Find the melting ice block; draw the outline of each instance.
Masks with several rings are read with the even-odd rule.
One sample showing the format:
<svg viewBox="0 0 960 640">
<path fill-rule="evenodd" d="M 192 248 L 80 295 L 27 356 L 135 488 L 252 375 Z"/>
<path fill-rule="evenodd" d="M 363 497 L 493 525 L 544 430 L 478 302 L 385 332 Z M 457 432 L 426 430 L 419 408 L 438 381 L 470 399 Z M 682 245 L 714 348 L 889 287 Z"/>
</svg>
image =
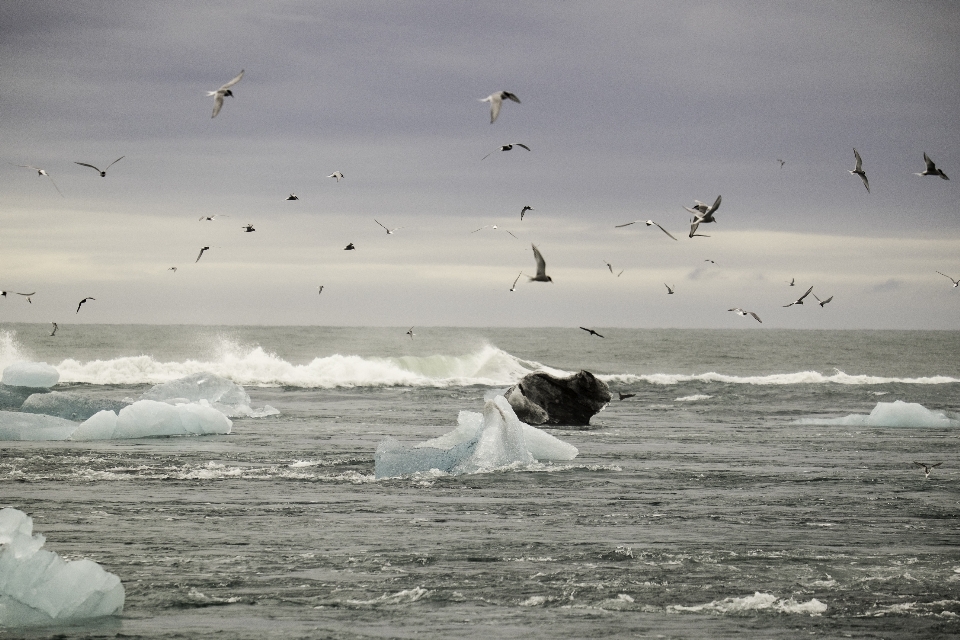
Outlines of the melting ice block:
<svg viewBox="0 0 960 640">
<path fill-rule="evenodd" d="M 930 410 L 917 403 L 908 403 L 898 400 L 892 403 L 878 403 L 869 415 L 853 414 L 839 418 L 805 418 L 797 421 L 801 424 L 835 425 L 854 426 L 879 427 L 960 427 L 960 417 L 950 417 L 943 412 Z"/>
<path fill-rule="evenodd" d="M 2 383 L 11 386 L 38 388 L 48 388 L 56 385 L 59 380 L 60 375 L 57 369 L 45 363 L 27 362 L 22 362 L 7 366 L 2 372 Z"/>
<path fill-rule="evenodd" d="M 77 423 L 62 418 L 45 415 L 5 411 L 0 411 L 0 441 L 15 440 L 37 441 L 46 440 L 66 440 L 77 428 Z"/>
<path fill-rule="evenodd" d="M 250 407 L 251 399 L 242 386 L 215 374 L 203 371 L 171 382 L 156 385 L 142 395 L 142 399 L 164 402 L 170 404 L 205 403 L 229 417 L 262 417 L 279 414 L 278 410 L 268 405 L 259 410 Z"/>
<path fill-rule="evenodd" d="M 486 472 L 512 464 L 529 464 L 535 461 L 554 460 L 572 460 L 578 453 L 576 447 L 564 442 L 541 430 L 520 422 L 509 403 L 502 395 L 486 402 L 482 413 L 461 411 L 458 418 L 458 426 L 448 434 L 411 447 L 402 445 L 393 438 L 387 438 L 378 445 L 375 457 L 375 474 L 377 478 L 401 476 L 434 469 L 453 474 Z"/>
<path fill-rule="evenodd" d="M 71 440 L 91 440 L 213 434 L 227 434 L 231 432 L 232 422 L 222 413 L 211 407 L 198 404 L 180 404 L 176 406 L 152 400 L 140 400 L 124 408 L 117 415 L 112 411 L 101 411 L 77 427 L 71 436 Z"/>
<path fill-rule="evenodd" d="M 119 411 L 130 403 L 128 402 L 96 398 L 74 393 L 53 391 L 51 392 L 34 394 L 29 396 L 20 408 L 20 412 L 50 415 L 71 420 L 82 421 L 103 410 Z"/>
<path fill-rule="evenodd" d="M 124 587 L 117 576 L 107 572 L 95 562 L 88 560 L 65 561 L 54 552 L 43 550 L 44 536 L 32 533 L 32 519 L 21 511 L 11 508 L 0 509 L 0 627 L 22 627 L 114 615 L 122 613 L 125 597 Z"/>
</svg>

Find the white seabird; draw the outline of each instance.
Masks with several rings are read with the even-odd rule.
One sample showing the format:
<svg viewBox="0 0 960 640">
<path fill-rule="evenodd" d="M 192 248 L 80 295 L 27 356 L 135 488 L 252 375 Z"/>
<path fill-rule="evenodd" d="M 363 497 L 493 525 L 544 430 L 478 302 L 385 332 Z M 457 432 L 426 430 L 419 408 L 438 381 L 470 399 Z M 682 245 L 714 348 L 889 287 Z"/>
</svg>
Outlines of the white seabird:
<svg viewBox="0 0 960 640">
<path fill-rule="evenodd" d="M 500 228 L 496 225 L 485 225 L 469 233 L 475 233 L 482 230 L 486 228 L 490 228 L 494 230 L 498 230 Z M 503 229 L 505 232 L 518 239 L 517 236 L 508 230 Z"/>
<path fill-rule="evenodd" d="M 644 220 L 645 226 L 656 226 L 667 235 L 673 239 L 678 240 L 675 237 L 658 223 L 652 220 Z M 641 222 L 641 220 L 635 220 L 630 222 L 619 225 L 615 225 L 615 228 L 620 228 L 632 225 L 638 222 Z"/>
<path fill-rule="evenodd" d="M 528 276 L 529 281 L 552 282 L 552 278 L 545 273 L 545 261 L 537 247 L 532 244 L 532 248 L 536 262 L 537 268 L 536 276 L 532 277 Z"/>
<path fill-rule="evenodd" d="M 521 275 L 524 275 L 520 272 L 514 282 L 509 291 L 512 292 L 514 291 L 517 285 L 517 283 Z"/>
<path fill-rule="evenodd" d="M 520 104 L 520 101 L 516 95 L 506 91 L 499 91 L 483 99 L 478 100 L 482 102 L 489 102 L 491 106 L 490 111 L 490 123 L 493 124 L 499 115 L 503 99 L 508 99 Z"/>
<path fill-rule="evenodd" d="M 498 150 L 501 151 L 508 151 L 512 150 L 514 146 L 518 146 L 530 152 L 530 148 L 526 144 L 515 142 L 516 143 L 511 143 L 500 146 Z M 485 159 L 490 156 L 494 152 L 490 152 L 481 159 L 481 160 Z"/>
<path fill-rule="evenodd" d="M 804 298 L 812 292 L 813 286 L 809 286 L 811 287 L 801 296 L 795 301 L 782 306 L 787 307 L 795 305 L 802 305 Z"/>
<path fill-rule="evenodd" d="M 416 335 L 413 331 L 414 327 L 411 327 L 406 334 L 406 335 L 410 336 L 411 340 Z"/>
<path fill-rule="evenodd" d="M 855 155 L 856 163 L 855 169 L 849 171 L 850 174 L 859 176 L 868 192 L 869 194 L 870 190 L 868 179 L 865 173 L 862 168 L 862 159 L 860 155 L 855 148 L 853 150 Z"/>
<path fill-rule="evenodd" d="M 692 213 L 694 217 L 691 221 L 691 227 L 689 235 L 690 238 L 694 237 L 699 224 L 712 223 L 716 222 L 714 215 L 715 211 L 719 208 L 723 197 L 718 195 L 717 199 L 711 206 L 707 206 L 706 204 L 696 200 L 694 208 L 684 207 L 688 212 Z"/>
<path fill-rule="evenodd" d="M 213 214 L 215 215 L 207 216 L 201 216 L 198 221 L 214 221 L 219 217 L 229 217 L 228 215 L 224 214 Z"/>
<path fill-rule="evenodd" d="M 816 294 L 813 294 L 814 297 L 818 302 L 821 307 L 822 308 L 831 301 L 832 301 L 833 297 L 834 296 L 831 296 L 827 298 L 822 300 L 817 297 Z"/>
<path fill-rule="evenodd" d="M 930 473 L 932 469 L 941 466 L 943 462 L 939 462 L 934 464 L 925 464 L 917 461 L 913 461 L 914 464 L 918 466 L 923 468 L 925 475 L 925 480 L 929 478 Z"/>
<path fill-rule="evenodd" d="M 106 168 L 102 170 L 95 166 L 87 163 L 79 162 L 75 162 L 75 164 L 92 168 L 100 174 L 100 177 L 106 177 L 106 171 L 117 162 L 118 162 L 126 156 L 121 156 L 121 157 L 110 163 Z"/>
<path fill-rule="evenodd" d="M 960 285 L 960 279 L 956 280 L 955 280 L 951 277 L 938 271 L 935 272 L 947 278 L 953 283 L 953 287 L 956 288 Z"/>
<path fill-rule="evenodd" d="M 404 227 L 399 227 L 391 229 L 388 228 L 384 225 L 375 219 L 374 219 L 376 223 L 380 226 L 385 230 L 387 235 L 391 235 L 396 231 L 403 228 Z"/>
<path fill-rule="evenodd" d="M 294 201 L 299 200 L 299 198 L 296 194 L 292 193 L 284 200 L 289 201 Z"/>
<path fill-rule="evenodd" d="M 174 266 L 167 269 L 168 270 L 175 272 L 179 269 L 175 266 Z"/>
<path fill-rule="evenodd" d="M 62 197 L 66 197 L 62 193 L 58 187 L 55 182 L 46 170 L 30 165 L 12 165 L 23 168 L 28 168 L 37 171 L 38 175 L 41 176 L 48 177 L 55 188 Z"/>
<path fill-rule="evenodd" d="M 750 315 L 759 322 L 762 323 L 762 321 L 759 317 L 755 312 L 743 310 L 742 308 L 733 308 L 727 310 L 736 312 L 739 316 L 745 316 Z"/>
<path fill-rule="evenodd" d="M 923 157 L 926 164 L 925 170 L 921 173 L 917 173 L 914 175 L 923 176 L 927 176 L 929 175 L 938 176 L 945 180 L 950 180 L 941 169 L 937 168 L 935 164 L 924 151 Z"/>
<path fill-rule="evenodd" d="M 345 177 L 343 173 L 338 170 L 327 176 L 329 178 L 335 178 L 338 183 L 340 179 L 341 179 Z"/>
<path fill-rule="evenodd" d="M 58 329 L 58 326 L 56 322 L 51 322 L 53 329 L 50 335 L 50 337 L 56 336 L 55 335 Z"/>
<path fill-rule="evenodd" d="M 216 90 L 207 92 L 207 96 L 214 96 L 214 105 L 212 114 L 212 118 L 216 117 L 220 111 L 223 105 L 225 96 L 233 97 L 231 87 L 240 81 L 244 74 L 244 70 L 240 70 L 242 71 L 234 78 Z"/>
</svg>

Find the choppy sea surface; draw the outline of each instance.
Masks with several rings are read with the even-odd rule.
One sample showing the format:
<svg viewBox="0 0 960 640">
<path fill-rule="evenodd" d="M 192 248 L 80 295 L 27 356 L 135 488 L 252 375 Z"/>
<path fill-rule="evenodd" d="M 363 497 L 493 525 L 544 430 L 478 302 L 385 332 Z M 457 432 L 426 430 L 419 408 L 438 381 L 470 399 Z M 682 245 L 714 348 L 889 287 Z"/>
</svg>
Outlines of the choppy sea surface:
<svg viewBox="0 0 960 640">
<path fill-rule="evenodd" d="M 0 507 L 16 507 L 31 516 L 48 549 L 70 559 L 90 558 L 120 577 L 127 591 L 124 615 L 80 625 L 0 631 L 0 637 L 30 637 L 243 638 L 727 638 L 957 638 L 960 629 L 960 427 L 878 426 L 798 423 L 868 413 L 880 402 L 908 401 L 952 416 L 960 411 L 960 332 L 739 330 L 715 331 L 598 329 L 603 340 L 578 329 L 415 328 L 412 340 L 403 328 L 108 326 L 65 326 L 52 338 L 46 325 L 0 325 L 0 367 L 19 360 L 46 361 L 62 374 L 57 388 L 112 399 L 136 397 L 151 385 L 208 370 L 243 384 L 257 406 L 271 404 L 281 415 L 235 419 L 230 435 L 88 442 L 0 442 Z M 583 430 L 548 430 L 581 451 L 576 460 L 457 476 L 434 474 L 374 480 L 374 448 L 387 435 L 412 444 L 453 430 L 459 410 L 481 411 L 485 396 L 538 369 L 559 373 L 588 369 L 609 383 L 615 399 Z M 926 479 L 913 461 L 944 462 Z"/>
</svg>

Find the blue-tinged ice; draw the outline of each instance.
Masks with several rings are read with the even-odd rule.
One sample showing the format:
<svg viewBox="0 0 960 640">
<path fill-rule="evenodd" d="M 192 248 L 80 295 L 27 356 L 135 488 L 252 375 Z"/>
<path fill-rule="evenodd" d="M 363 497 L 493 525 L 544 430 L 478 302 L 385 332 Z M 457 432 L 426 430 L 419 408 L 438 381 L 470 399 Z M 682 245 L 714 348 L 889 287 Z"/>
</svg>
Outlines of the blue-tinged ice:
<svg viewBox="0 0 960 640">
<path fill-rule="evenodd" d="M 250 407 L 251 400 L 244 388 L 230 380 L 209 372 L 200 372 L 169 382 L 156 385 L 142 395 L 141 399 L 158 401 L 173 404 L 196 403 L 212 407 L 230 418 L 243 417 L 252 417 L 256 418 L 279 414 L 278 410 L 268 405 L 260 409 L 254 409 Z"/>
<path fill-rule="evenodd" d="M 77 427 L 77 423 L 62 418 L 44 415 L 6 411 L 0 411 L 0 441 L 21 440 L 32 441 L 55 440 L 66 440 Z"/>
<path fill-rule="evenodd" d="M 960 416 L 955 414 L 951 416 L 943 412 L 930 410 L 918 403 L 909 403 L 898 400 L 892 403 L 878 403 L 869 415 L 853 414 L 839 418 L 804 418 L 797 421 L 801 424 L 834 425 L 873 427 L 960 427 Z"/>
<path fill-rule="evenodd" d="M 71 436 L 71 440 L 93 440 L 216 434 L 230 434 L 233 423 L 222 413 L 211 407 L 193 403 L 174 405 L 152 400 L 140 400 L 124 408 L 117 414 L 111 411 L 101 411 L 77 427 Z"/>
<path fill-rule="evenodd" d="M 66 561 L 54 552 L 43 550 L 44 536 L 32 533 L 32 519 L 17 509 L 5 508 L 0 511 L 0 627 L 26 627 L 114 615 L 122 613 L 125 597 L 124 587 L 117 576 L 108 572 L 91 560 Z"/>
<path fill-rule="evenodd" d="M 98 398 L 75 393 L 51 391 L 44 393 L 37 393 L 29 396 L 20 408 L 20 412 L 42 414 L 78 421 L 86 420 L 98 412 L 105 410 L 119 411 L 131 402 Z"/>
<path fill-rule="evenodd" d="M 378 445 L 375 456 L 375 474 L 377 478 L 394 477 L 435 470 L 450 474 L 481 473 L 512 465 L 527 465 L 537 461 L 559 461 L 572 460 L 578 453 L 576 447 L 564 442 L 541 430 L 521 422 L 503 395 L 486 401 L 482 414 L 461 410 L 458 419 L 458 426 L 452 431 L 440 437 L 412 446 L 406 446 L 391 438 L 387 438 Z"/>
<path fill-rule="evenodd" d="M 50 388 L 58 383 L 60 376 L 58 370 L 54 367 L 45 363 L 29 362 L 22 362 L 8 365 L 2 372 L 2 384 L 12 386 L 36 388 Z"/>
</svg>

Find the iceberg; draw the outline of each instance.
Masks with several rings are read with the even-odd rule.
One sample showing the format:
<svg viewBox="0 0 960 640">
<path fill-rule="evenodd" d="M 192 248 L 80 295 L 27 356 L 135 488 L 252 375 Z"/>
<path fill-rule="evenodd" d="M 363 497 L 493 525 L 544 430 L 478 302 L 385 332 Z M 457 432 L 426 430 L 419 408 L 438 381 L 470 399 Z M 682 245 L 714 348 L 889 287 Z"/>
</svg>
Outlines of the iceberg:
<svg viewBox="0 0 960 640">
<path fill-rule="evenodd" d="M 102 410 L 110 410 L 118 412 L 131 403 L 129 402 L 95 398 L 73 393 L 52 391 L 30 395 L 22 404 L 20 411 L 26 413 L 43 414 L 78 421 L 84 421 Z"/>
<path fill-rule="evenodd" d="M 50 388 L 58 383 L 60 375 L 57 369 L 45 363 L 27 362 L 21 362 L 7 366 L 2 372 L 2 384 L 11 386 L 37 388 Z"/>
<path fill-rule="evenodd" d="M 66 440 L 77 428 L 77 423 L 62 418 L 46 415 L 4 411 L 0 411 L 0 441 L 20 440 L 33 441 L 56 440 Z"/>
<path fill-rule="evenodd" d="M 538 461 L 570 461 L 579 453 L 575 447 L 519 420 L 509 402 L 501 395 L 486 401 L 482 414 L 462 410 L 458 417 L 458 426 L 452 431 L 440 437 L 412 446 L 406 446 L 391 438 L 387 438 L 378 445 L 375 456 L 375 476 L 379 478 L 400 476 L 435 470 L 449 474 L 480 473 L 515 464 L 525 465 Z"/>
<path fill-rule="evenodd" d="M 11 386 L 0 384 L 0 410 L 15 410 L 19 409 L 27 398 L 35 393 L 36 389 L 21 387 Z"/>
<path fill-rule="evenodd" d="M 205 404 L 219 411 L 229 418 L 244 417 L 262 417 L 279 414 L 278 410 L 267 405 L 260 409 L 253 409 L 250 405 L 251 399 L 242 386 L 210 372 L 200 372 L 169 382 L 156 385 L 142 395 L 140 399 L 164 402 L 170 404 L 179 404 L 194 403 Z"/>
<path fill-rule="evenodd" d="M 930 410 L 918 403 L 909 403 L 897 400 L 891 403 L 879 402 L 874 408 L 869 415 L 859 414 L 853 414 L 839 418 L 805 418 L 798 420 L 798 424 L 833 425 L 872 427 L 960 427 L 960 417 L 956 416 L 952 417 L 943 412 Z"/>
<path fill-rule="evenodd" d="M 0 628 L 33 626 L 120 614 L 124 607 L 125 591 L 119 578 L 91 560 L 64 561 L 57 553 L 41 549 L 45 542 L 44 536 L 32 533 L 32 519 L 17 509 L 5 508 L 0 511 Z"/>
<path fill-rule="evenodd" d="M 222 413 L 211 407 L 198 404 L 180 404 L 175 406 L 162 402 L 151 400 L 140 400 L 120 410 L 119 414 L 112 411 L 101 411 L 79 425 L 69 438 L 73 440 L 93 440 L 139 438 L 148 437 L 217 434 L 230 434 L 233 423 Z"/>
</svg>

